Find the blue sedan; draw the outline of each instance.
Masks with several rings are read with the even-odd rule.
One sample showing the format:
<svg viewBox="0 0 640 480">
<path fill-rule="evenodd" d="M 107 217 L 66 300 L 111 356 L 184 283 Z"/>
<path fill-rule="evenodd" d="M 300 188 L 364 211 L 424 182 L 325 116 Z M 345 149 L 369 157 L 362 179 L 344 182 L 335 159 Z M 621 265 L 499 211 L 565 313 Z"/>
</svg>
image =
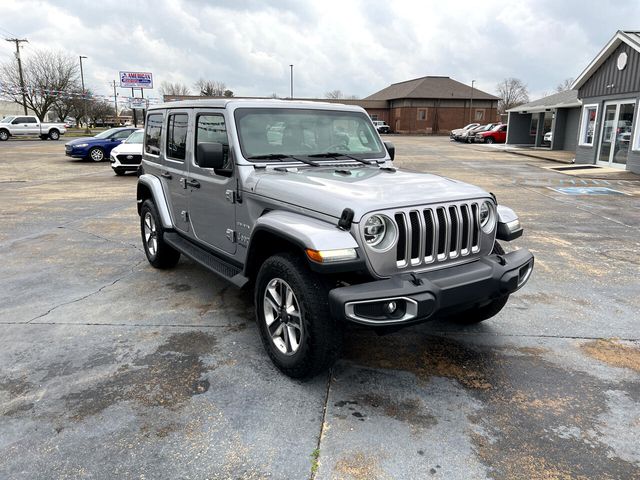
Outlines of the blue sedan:
<svg viewBox="0 0 640 480">
<path fill-rule="evenodd" d="M 120 144 L 138 128 L 135 127 L 121 127 L 109 129 L 92 137 L 85 137 L 72 140 L 65 144 L 65 155 L 75 158 L 90 159 L 96 162 L 100 162 L 108 158 L 112 149 Z"/>
</svg>

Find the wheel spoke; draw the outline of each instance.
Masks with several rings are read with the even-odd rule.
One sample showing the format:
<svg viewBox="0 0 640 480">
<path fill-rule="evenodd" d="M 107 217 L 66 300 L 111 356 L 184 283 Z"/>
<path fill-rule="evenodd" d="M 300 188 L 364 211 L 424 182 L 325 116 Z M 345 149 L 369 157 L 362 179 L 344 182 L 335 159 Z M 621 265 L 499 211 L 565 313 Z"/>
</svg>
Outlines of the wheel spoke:
<svg viewBox="0 0 640 480">
<path fill-rule="evenodd" d="M 285 325 L 283 325 L 282 333 L 284 345 L 285 345 L 286 353 L 289 353 L 295 351 L 292 347 L 291 342 L 291 340 L 289 334 L 289 327 Z"/>
<path fill-rule="evenodd" d="M 293 306 L 293 291 L 289 288 L 285 287 L 286 289 L 286 297 L 285 307 L 288 309 Z"/>
<path fill-rule="evenodd" d="M 277 291 L 280 286 L 279 282 L 274 284 L 270 284 L 267 289 L 267 293 L 271 295 L 271 297 L 275 303 L 275 305 L 276 305 L 278 309 L 282 303 L 282 299 L 281 295 Z"/>
<path fill-rule="evenodd" d="M 291 348 L 289 349 L 293 352 L 297 351 L 299 347 L 299 341 L 297 337 L 296 331 L 296 327 L 292 326 L 293 325 L 288 325 L 286 328 L 288 342 Z"/>
</svg>

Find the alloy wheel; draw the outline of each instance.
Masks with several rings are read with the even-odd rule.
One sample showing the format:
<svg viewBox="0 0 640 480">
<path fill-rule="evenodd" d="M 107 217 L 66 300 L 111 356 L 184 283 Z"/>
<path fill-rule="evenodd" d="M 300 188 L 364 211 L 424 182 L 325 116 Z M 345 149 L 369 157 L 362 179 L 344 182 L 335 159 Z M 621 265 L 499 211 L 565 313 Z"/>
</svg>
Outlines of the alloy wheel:
<svg viewBox="0 0 640 480">
<path fill-rule="evenodd" d="M 148 251 L 151 256 L 155 256 L 157 252 L 158 243 L 157 236 L 157 231 L 156 224 L 153 217 L 150 212 L 146 211 L 144 219 L 144 234 L 145 244 Z"/>
<path fill-rule="evenodd" d="M 298 301 L 295 294 L 289 285 L 283 280 L 279 278 L 274 278 L 267 285 L 263 297 L 264 318 L 268 333 L 274 346 L 283 354 L 291 356 L 295 354 L 298 350 L 302 341 L 303 333 L 303 325 Z"/>
</svg>

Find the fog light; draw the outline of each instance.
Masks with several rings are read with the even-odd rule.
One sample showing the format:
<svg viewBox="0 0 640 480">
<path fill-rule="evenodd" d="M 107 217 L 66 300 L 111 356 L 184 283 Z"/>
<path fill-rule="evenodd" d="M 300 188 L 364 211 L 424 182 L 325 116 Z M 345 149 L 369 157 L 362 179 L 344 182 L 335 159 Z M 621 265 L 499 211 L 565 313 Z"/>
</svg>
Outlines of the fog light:
<svg viewBox="0 0 640 480">
<path fill-rule="evenodd" d="M 395 301 L 391 301 L 387 303 L 386 303 L 384 307 L 386 313 L 388 314 L 392 314 L 396 311 L 397 307 L 397 305 Z"/>
</svg>

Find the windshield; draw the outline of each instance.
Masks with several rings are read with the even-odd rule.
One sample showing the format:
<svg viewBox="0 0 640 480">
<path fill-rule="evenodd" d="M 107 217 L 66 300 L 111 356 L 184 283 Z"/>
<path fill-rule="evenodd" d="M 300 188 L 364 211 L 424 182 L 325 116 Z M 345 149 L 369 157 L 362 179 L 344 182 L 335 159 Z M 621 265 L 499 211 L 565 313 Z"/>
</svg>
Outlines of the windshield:
<svg viewBox="0 0 640 480">
<path fill-rule="evenodd" d="M 285 108 L 244 108 L 236 110 L 235 115 L 240 144 L 243 155 L 248 158 L 275 154 L 279 156 L 306 156 L 340 152 L 360 158 L 384 158 L 385 150 L 368 117 L 364 113 L 356 112 Z"/>
<path fill-rule="evenodd" d="M 118 130 L 117 128 L 113 128 L 102 132 L 96 135 L 95 136 L 94 138 L 104 139 L 109 137 L 119 131 Z"/>
<path fill-rule="evenodd" d="M 124 141 L 124 143 L 133 144 L 142 144 L 143 142 L 144 135 L 144 131 L 137 131 L 133 133 Z"/>
<path fill-rule="evenodd" d="M 0 123 L 9 123 L 15 118 L 17 117 L 13 116 L 7 116 L 1 119 L 3 120 L 0 120 Z"/>
</svg>

